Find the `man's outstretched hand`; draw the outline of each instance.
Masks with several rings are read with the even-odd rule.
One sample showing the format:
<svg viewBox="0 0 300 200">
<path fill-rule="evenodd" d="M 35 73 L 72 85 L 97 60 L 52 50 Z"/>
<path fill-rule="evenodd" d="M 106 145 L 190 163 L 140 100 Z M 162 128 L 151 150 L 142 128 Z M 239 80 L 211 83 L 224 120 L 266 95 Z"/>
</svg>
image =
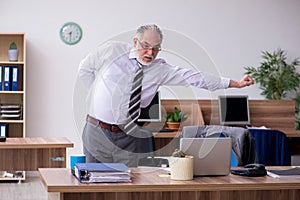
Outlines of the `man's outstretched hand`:
<svg viewBox="0 0 300 200">
<path fill-rule="evenodd" d="M 249 75 L 245 75 L 242 79 L 237 81 L 238 80 L 230 80 L 230 82 L 229 87 L 240 88 L 241 88 L 255 84 L 254 83 L 254 82 L 253 78 Z"/>
</svg>

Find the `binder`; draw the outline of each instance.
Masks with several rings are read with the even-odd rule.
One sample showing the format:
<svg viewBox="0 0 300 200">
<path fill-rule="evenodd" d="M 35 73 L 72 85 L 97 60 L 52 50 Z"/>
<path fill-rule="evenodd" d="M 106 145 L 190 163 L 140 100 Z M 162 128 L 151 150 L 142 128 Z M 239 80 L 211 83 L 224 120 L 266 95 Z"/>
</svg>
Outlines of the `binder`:
<svg viewBox="0 0 300 200">
<path fill-rule="evenodd" d="M 86 183 L 92 183 L 111 182 L 131 182 L 130 171 L 129 167 L 122 163 L 76 163 L 75 166 L 75 175 L 77 179 L 81 182 Z"/>
<path fill-rule="evenodd" d="M 11 70 L 10 66 L 4 66 L 4 90 L 6 91 L 10 91 L 11 89 Z"/>
<path fill-rule="evenodd" d="M 4 90 L 2 88 L 2 79 L 3 81 L 2 72 L 2 66 L 0 66 L 0 90 Z"/>
<path fill-rule="evenodd" d="M 19 70 L 17 66 L 13 66 L 12 69 L 12 85 L 11 90 L 14 91 L 18 91 L 18 70 Z"/>
<path fill-rule="evenodd" d="M 6 141 L 6 139 L 8 132 L 8 125 L 6 124 L 0 124 L 0 140 L 1 142 Z"/>
</svg>

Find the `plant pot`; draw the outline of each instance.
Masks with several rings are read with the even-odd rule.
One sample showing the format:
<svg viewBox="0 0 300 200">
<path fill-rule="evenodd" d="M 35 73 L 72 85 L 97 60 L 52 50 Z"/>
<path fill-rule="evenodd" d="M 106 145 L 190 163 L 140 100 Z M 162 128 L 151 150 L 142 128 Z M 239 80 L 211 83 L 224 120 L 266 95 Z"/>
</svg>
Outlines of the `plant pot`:
<svg viewBox="0 0 300 200">
<path fill-rule="evenodd" d="M 171 179 L 174 180 L 192 180 L 193 178 L 193 156 L 186 156 L 184 157 L 171 157 L 170 163 L 171 175 Z"/>
<path fill-rule="evenodd" d="M 170 129 L 174 130 L 175 131 L 179 130 L 181 122 L 166 122 L 167 127 Z"/>
<path fill-rule="evenodd" d="M 15 49 L 12 49 L 8 50 L 8 57 L 9 61 L 18 61 L 18 55 L 19 51 Z"/>
</svg>

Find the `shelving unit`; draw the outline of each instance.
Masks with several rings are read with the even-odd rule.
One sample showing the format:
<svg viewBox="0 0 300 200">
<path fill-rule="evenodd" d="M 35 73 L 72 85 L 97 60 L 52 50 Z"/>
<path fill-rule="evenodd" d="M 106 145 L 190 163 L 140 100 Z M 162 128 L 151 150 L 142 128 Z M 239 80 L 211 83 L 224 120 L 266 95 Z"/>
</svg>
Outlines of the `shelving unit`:
<svg viewBox="0 0 300 200">
<path fill-rule="evenodd" d="M 0 112 L 0 124 L 7 124 L 7 137 L 25 137 L 26 123 L 26 62 L 26 42 L 25 33 L 0 33 L 0 66 L 2 66 L 2 78 L 1 76 L 2 84 L 2 88 L 0 88 L 0 105 L 20 105 L 21 109 L 20 117 L 16 118 L 3 118 Z M 4 91 L 4 66 L 13 66 L 18 68 L 18 91 Z M 18 61 L 9 61 L 8 56 L 8 50 L 11 42 L 15 42 L 19 51 Z M 25 180 L 25 172 L 24 176 L 15 178 L 7 177 L 1 177 L 0 175 L 0 180 Z M 1 172 L 0 174 L 6 174 Z"/>
</svg>

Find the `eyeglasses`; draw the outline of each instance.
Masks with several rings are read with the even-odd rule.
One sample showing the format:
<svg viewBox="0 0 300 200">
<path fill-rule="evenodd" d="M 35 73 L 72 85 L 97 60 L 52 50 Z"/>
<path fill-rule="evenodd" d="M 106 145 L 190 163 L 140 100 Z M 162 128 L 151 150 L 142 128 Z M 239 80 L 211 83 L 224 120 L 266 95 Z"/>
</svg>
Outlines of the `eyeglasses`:
<svg viewBox="0 0 300 200">
<path fill-rule="evenodd" d="M 150 44 L 146 43 L 142 43 L 138 38 L 137 40 L 142 48 L 142 49 L 146 50 L 150 50 L 157 51 L 155 52 L 161 51 L 161 47 L 157 45 L 158 46 L 152 47 Z"/>
</svg>

